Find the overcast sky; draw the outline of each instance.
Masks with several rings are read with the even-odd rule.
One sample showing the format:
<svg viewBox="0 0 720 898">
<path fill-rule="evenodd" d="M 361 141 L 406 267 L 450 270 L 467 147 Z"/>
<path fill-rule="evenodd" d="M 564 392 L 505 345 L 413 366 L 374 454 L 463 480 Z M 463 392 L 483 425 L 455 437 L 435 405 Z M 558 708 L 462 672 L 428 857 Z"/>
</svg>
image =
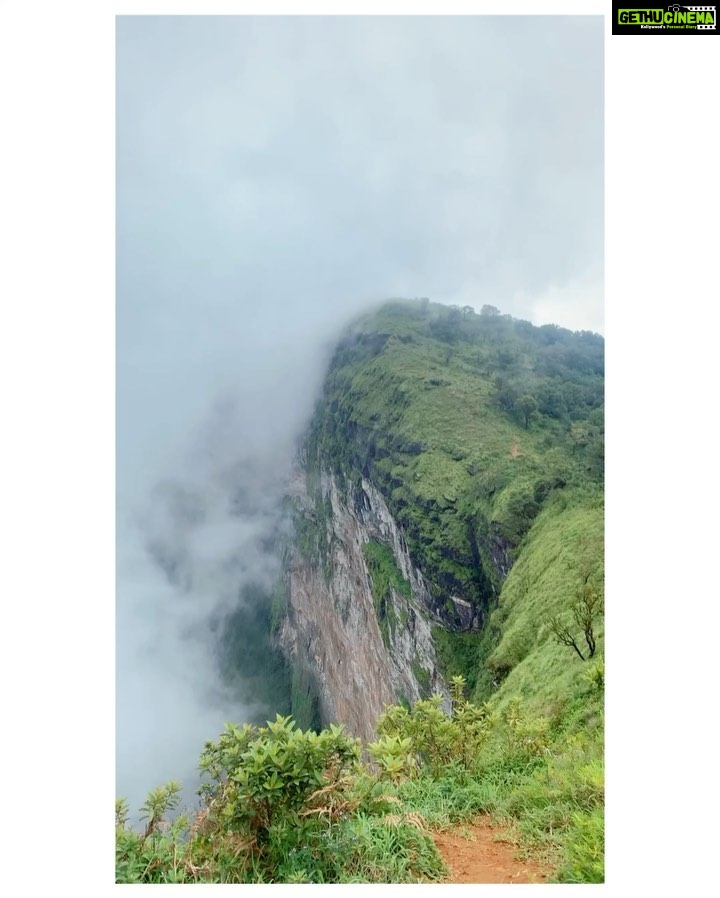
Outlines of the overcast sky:
<svg viewBox="0 0 720 898">
<path fill-rule="evenodd" d="M 141 17 L 117 19 L 117 332 L 120 463 L 151 451 L 139 437 L 176 426 L 176 403 L 203 407 L 208 383 L 238 386 L 237 370 L 252 379 L 279 378 L 317 355 L 316 342 L 366 302 L 390 296 L 426 296 L 439 301 L 480 306 L 486 302 L 536 323 L 554 322 L 574 329 L 602 330 L 603 186 L 603 38 L 601 17 Z"/>
<path fill-rule="evenodd" d="M 166 734 L 191 718 L 197 725 L 177 747 L 177 766 L 229 708 L 208 717 L 209 680 L 189 698 L 199 679 L 191 670 L 210 670 L 211 643 L 187 643 L 187 632 L 201 632 L 198 609 L 225 608 L 242 577 L 273 572 L 257 550 L 271 525 L 270 502 L 281 492 L 295 437 L 312 409 L 330 344 L 341 326 L 368 303 L 396 295 L 480 307 L 487 302 L 516 317 L 578 329 L 603 330 L 603 26 L 601 17 L 297 17 L 141 17 L 117 19 L 117 403 L 118 543 L 118 733 L 120 777 L 159 777 L 167 754 Z M 181 601 L 146 552 L 147 539 L 158 539 L 186 565 L 190 585 Z M 173 516 L 179 491 L 201 507 L 201 526 Z M 241 514 L 227 512 L 227 495 L 256 495 Z M 157 479 L 167 482 L 158 501 Z"/>
</svg>

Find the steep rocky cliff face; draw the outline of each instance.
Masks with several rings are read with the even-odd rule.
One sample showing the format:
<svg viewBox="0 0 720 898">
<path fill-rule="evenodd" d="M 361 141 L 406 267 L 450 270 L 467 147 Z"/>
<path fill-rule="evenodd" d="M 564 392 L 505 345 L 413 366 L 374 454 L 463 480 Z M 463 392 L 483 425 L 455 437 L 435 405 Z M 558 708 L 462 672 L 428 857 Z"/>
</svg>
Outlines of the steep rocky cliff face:
<svg viewBox="0 0 720 898">
<path fill-rule="evenodd" d="M 279 641 L 296 668 L 301 667 L 310 678 L 316 690 L 323 722 L 334 721 L 345 723 L 350 731 L 364 739 L 372 738 L 377 717 L 386 705 L 401 700 L 412 702 L 433 692 L 448 692 L 438 670 L 431 632 L 431 599 L 426 580 L 411 560 L 404 539 L 382 496 L 370 481 L 363 479 L 359 488 L 339 485 L 335 478 L 323 472 L 312 496 L 301 473 L 294 479 L 291 495 L 299 528 L 315 535 L 310 547 L 299 539 L 288 563 L 288 608 L 280 628 Z M 396 567 L 394 583 L 384 583 L 368 555 L 369 546 L 385 552 L 384 564 Z"/>
</svg>

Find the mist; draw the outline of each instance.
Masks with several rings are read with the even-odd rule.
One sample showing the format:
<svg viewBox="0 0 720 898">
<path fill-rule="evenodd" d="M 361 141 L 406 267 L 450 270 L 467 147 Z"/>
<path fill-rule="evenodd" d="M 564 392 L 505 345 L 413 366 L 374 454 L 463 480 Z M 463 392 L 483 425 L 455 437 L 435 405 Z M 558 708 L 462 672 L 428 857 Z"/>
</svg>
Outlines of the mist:
<svg viewBox="0 0 720 898">
<path fill-rule="evenodd" d="M 137 807 L 152 786 L 177 778 L 192 792 L 197 783 L 196 765 L 205 740 L 218 736 L 226 721 L 241 722 L 274 716 L 274 710 L 224 682 L 220 675 L 219 642 L 224 623 L 241 602 L 244 586 L 259 586 L 270 592 L 281 571 L 276 538 L 288 530 L 281 506 L 300 438 L 319 390 L 330 344 L 316 341 L 299 353 L 257 359 L 257 369 L 248 373 L 241 359 L 236 368 L 238 384 L 234 391 L 210 384 L 203 398 L 209 406 L 205 415 L 177 416 L 177 437 L 155 448 L 158 459 L 165 447 L 164 464 L 144 467 L 130 488 L 130 474 L 126 474 L 127 492 L 118 491 L 117 558 L 117 791 Z"/>
<path fill-rule="evenodd" d="M 201 747 L 230 720 L 242 721 L 263 712 L 250 695 L 223 682 L 218 670 L 218 632 L 250 583 L 271 586 L 279 571 L 275 537 L 284 529 L 281 502 L 301 434 L 311 415 L 335 339 L 351 318 L 383 298 L 405 296 L 479 307 L 486 303 L 538 324 L 552 322 L 575 329 L 602 330 L 603 132 L 603 23 L 601 17 L 138 17 L 117 18 L 117 758 L 117 792 L 137 808 L 147 790 L 173 777 L 192 790 Z"/>
</svg>

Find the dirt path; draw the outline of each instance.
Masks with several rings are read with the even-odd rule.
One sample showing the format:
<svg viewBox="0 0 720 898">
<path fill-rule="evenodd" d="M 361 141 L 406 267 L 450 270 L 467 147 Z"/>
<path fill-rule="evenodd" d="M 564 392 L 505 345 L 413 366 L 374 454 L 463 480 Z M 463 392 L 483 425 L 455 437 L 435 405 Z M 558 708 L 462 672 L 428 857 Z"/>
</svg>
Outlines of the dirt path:
<svg viewBox="0 0 720 898">
<path fill-rule="evenodd" d="M 432 834 L 438 850 L 450 872 L 447 883 L 541 883 L 547 880 L 549 872 L 537 863 L 519 858 L 515 847 L 509 840 L 503 840 L 503 832 L 490 822 L 489 818 L 480 818 L 473 823 L 464 825 L 453 831 Z"/>
</svg>

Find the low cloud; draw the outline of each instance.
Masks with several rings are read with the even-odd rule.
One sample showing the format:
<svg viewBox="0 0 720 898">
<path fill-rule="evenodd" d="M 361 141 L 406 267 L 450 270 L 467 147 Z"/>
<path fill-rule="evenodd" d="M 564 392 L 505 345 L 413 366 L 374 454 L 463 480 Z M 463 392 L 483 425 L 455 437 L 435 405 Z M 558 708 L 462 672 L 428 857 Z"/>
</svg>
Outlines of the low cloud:
<svg viewBox="0 0 720 898">
<path fill-rule="evenodd" d="M 604 330 L 603 284 L 601 279 L 587 276 L 572 279 L 559 285 L 551 284 L 535 295 L 520 294 L 515 300 L 529 309 L 529 320 L 536 325 L 550 324 L 561 322 L 563 326 L 573 330 L 587 330 L 602 334 Z"/>
</svg>

